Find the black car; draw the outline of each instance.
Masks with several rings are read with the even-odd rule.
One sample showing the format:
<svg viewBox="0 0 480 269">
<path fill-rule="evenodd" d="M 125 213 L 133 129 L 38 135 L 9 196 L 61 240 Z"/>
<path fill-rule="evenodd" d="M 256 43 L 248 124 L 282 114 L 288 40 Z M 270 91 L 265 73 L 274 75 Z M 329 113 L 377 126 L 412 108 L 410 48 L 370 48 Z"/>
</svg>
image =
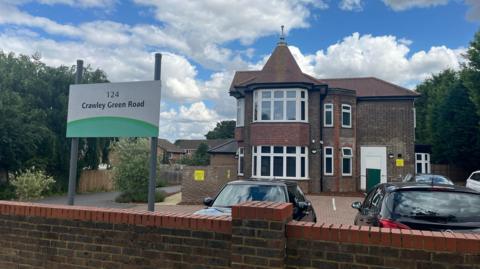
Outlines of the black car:
<svg viewBox="0 0 480 269">
<path fill-rule="evenodd" d="M 204 204 L 208 207 L 194 213 L 202 215 L 231 215 L 231 206 L 237 204 L 247 201 L 260 201 L 283 202 L 288 202 L 293 204 L 293 220 L 311 221 L 316 222 L 316 215 L 310 201 L 309 202 L 296 182 L 276 180 L 271 181 L 263 180 L 238 180 L 227 183 L 220 191 L 215 198 L 208 197 L 204 199 Z"/>
<path fill-rule="evenodd" d="M 355 217 L 354 224 L 359 225 L 393 228 L 439 231 L 480 232 L 480 193 L 474 191 L 464 187 L 449 185 L 436 185 L 421 183 L 407 183 L 383 183 L 375 186 L 367 195 L 363 202 L 354 202 L 351 206 L 359 211 Z"/>
</svg>

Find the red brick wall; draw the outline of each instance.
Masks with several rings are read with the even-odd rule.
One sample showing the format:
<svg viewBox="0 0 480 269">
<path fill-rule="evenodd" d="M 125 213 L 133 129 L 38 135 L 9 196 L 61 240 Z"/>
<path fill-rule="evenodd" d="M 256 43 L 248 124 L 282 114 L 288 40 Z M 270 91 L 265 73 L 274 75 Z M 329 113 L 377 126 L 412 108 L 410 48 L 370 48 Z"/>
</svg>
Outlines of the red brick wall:
<svg viewBox="0 0 480 269">
<path fill-rule="evenodd" d="M 52 206 L 24 203 L 0 202 L 0 269 L 19 268 L 46 268 L 50 269 L 83 268 L 112 268 L 116 269 L 127 268 L 190 268 L 193 264 L 207 268 L 230 268 L 231 222 L 230 217 L 207 217 L 141 212 L 113 209 L 109 210 L 84 207 Z"/>
<path fill-rule="evenodd" d="M 301 146 L 309 146 L 309 123 L 253 123 L 250 125 L 251 145 L 268 145 Z"/>
<path fill-rule="evenodd" d="M 72 206 L 57 206 L 0 201 L 0 269 L 19 268 L 129 268 L 134 269 L 175 268 L 240 268 L 244 269 L 263 268 L 363 268 L 367 269 L 408 268 L 416 269 L 427 268 L 449 268 L 478 269 L 480 264 L 480 235 L 376 228 L 291 221 L 292 204 L 265 202 L 249 202 L 232 207 L 232 217 L 210 217 L 185 214 L 169 214 Z"/>
</svg>

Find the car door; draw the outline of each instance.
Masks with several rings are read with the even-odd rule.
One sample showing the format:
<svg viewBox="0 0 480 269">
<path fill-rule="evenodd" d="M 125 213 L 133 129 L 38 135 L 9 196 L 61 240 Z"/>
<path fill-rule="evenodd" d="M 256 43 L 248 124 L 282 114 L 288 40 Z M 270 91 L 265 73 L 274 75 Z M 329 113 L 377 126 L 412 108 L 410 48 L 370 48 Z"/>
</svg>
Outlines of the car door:
<svg viewBox="0 0 480 269">
<path fill-rule="evenodd" d="M 472 173 L 472 174 L 467 181 L 467 187 L 468 187 L 475 190 L 480 191 L 480 171 L 478 172 L 476 172 Z"/>
<path fill-rule="evenodd" d="M 364 200 L 354 221 L 355 225 L 366 225 L 365 222 L 368 210 L 370 206 L 370 204 L 374 194 L 375 194 L 377 188 L 372 188 L 367 194 L 367 195 Z"/>
<path fill-rule="evenodd" d="M 358 221 L 358 225 L 373 226 L 378 226 L 378 215 L 380 211 L 381 204 L 383 200 L 383 188 L 380 186 L 371 191 L 367 197 L 365 205 L 362 205 Z"/>
</svg>

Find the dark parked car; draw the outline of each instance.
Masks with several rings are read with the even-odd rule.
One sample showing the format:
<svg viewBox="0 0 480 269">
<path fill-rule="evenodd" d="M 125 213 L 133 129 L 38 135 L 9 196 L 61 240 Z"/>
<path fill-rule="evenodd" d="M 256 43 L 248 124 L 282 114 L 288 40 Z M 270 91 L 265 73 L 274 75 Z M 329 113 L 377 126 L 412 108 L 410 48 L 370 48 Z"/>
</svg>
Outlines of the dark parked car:
<svg viewBox="0 0 480 269">
<path fill-rule="evenodd" d="M 437 185 L 439 184 L 454 185 L 454 184 L 451 180 L 444 176 L 435 174 L 418 174 L 414 176 L 413 177 L 410 173 L 404 178 L 403 182 L 410 182 L 425 183 Z"/>
<path fill-rule="evenodd" d="M 247 201 L 261 201 L 284 202 L 288 202 L 293 204 L 293 220 L 311 221 L 316 222 L 316 215 L 310 201 L 308 201 L 297 183 L 293 181 L 287 181 L 275 180 L 271 181 L 261 180 L 238 180 L 227 183 L 220 191 L 215 198 L 208 197 L 204 199 L 204 204 L 208 207 L 198 211 L 194 214 L 207 215 L 231 215 L 231 206 Z"/>
<path fill-rule="evenodd" d="M 411 229 L 439 231 L 443 231 L 450 230 L 470 232 L 480 232 L 480 193 L 464 187 L 449 185 L 436 185 L 417 183 L 383 183 L 374 187 L 367 195 L 363 202 L 355 202 L 351 205 L 359 211 L 354 220 L 355 225 L 373 226 L 390 228 Z"/>
</svg>

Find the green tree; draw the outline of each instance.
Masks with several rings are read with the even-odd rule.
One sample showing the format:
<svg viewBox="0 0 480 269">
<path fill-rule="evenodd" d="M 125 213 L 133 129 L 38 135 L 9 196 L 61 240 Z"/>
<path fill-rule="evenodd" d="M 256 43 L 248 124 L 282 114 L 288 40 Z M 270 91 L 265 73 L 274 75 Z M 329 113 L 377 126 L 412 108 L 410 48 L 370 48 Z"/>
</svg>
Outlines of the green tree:
<svg viewBox="0 0 480 269">
<path fill-rule="evenodd" d="M 205 135 L 206 139 L 219 139 L 234 138 L 234 133 L 236 125 L 236 122 L 233 120 L 225 120 L 227 121 L 222 121 L 217 123 L 215 128 L 214 129 L 210 131 Z"/>
<path fill-rule="evenodd" d="M 417 143 L 432 144 L 433 135 L 436 133 L 435 127 L 433 126 L 434 122 L 438 119 L 436 114 L 438 110 L 438 106 L 443 102 L 452 87 L 459 81 L 458 74 L 452 70 L 448 69 L 427 79 L 416 87 L 416 91 L 421 94 L 420 97 L 415 100 L 416 116 L 416 139 Z"/>
<path fill-rule="evenodd" d="M 66 123 L 69 85 L 74 83 L 75 66 L 69 67 L 64 66 L 56 67 L 50 67 L 41 62 L 38 56 L 30 57 L 23 55 L 7 54 L 0 51 L 0 175 L 27 169 L 33 166 L 42 170 L 56 179 L 58 189 L 65 189 L 68 181 L 70 142 L 66 137 Z M 99 139 L 81 139 L 79 145 L 79 171 L 83 168 L 96 168 L 101 159 L 108 160 L 108 145 L 111 138 L 103 138 Z M 84 71 L 84 78 L 82 83 L 107 82 L 106 74 L 100 70 L 94 70 L 88 65 Z"/>
<path fill-rule="evenodd" d="M 201 143 L 197 148 L 193 155 L 191 156 L 185 156 L 179 160 L 179 163 L 188 165 L 193 166 L 202 166 L 209 165 L 210 163 L 210 156 L 208 152 L 209 149 L 207 144 L 205 143 Z"/>
<path fill-rule="evenodd" d="M 476 108 L 477 114 L 480 115 L 480 31 L 475 34 L 473 41 L 471 41 L 470 46 L 465 55 L 468 61 L 463 67 L 462 74 L 462 79 L 466 87 L 468 88 L 472 102 L 475 104 Z"/>
<path fill-rule="evenodd" d="M 114 173 L 114 177 L 113 177 L 116 188 L 121 191 L 121 195 L 117 199 L 118 202 L 146 202 L 148 198 L 149 172 L 149 155 L 150 157 L 149 143 L 147 139 L 135 138 L 131 138 L 127 139 L 122 139 L 115 143 L 114 142 L 113 149 L 118 157 L 118 162 L 113 169 Z M 161 194 L 157 194 L 157 201 L 163 200 Z M 160 180 L 157 177 L 157 185 L 162 185 Z M 158 170 L 156 175 L 159 175 Z"/>
<path fill-rule="evenodd" d="M 469 170 L 473 169 L 478 165 L 478 161 L 480 157 L 479 150 L 479 146 L 480 134 L 477 125 L 479 121 L 479 117 L 475 112 L 475 106 L 471 101 L 467 90 L 461 81 L 457 80 L 439 106 L 435 110 L 436 120 L 432 123 L 435 132 L 432 136 L 432 149 L 433 153 L 432 160 L 438 163 L 446 163 L 458 165 Z"/>
</svg>

